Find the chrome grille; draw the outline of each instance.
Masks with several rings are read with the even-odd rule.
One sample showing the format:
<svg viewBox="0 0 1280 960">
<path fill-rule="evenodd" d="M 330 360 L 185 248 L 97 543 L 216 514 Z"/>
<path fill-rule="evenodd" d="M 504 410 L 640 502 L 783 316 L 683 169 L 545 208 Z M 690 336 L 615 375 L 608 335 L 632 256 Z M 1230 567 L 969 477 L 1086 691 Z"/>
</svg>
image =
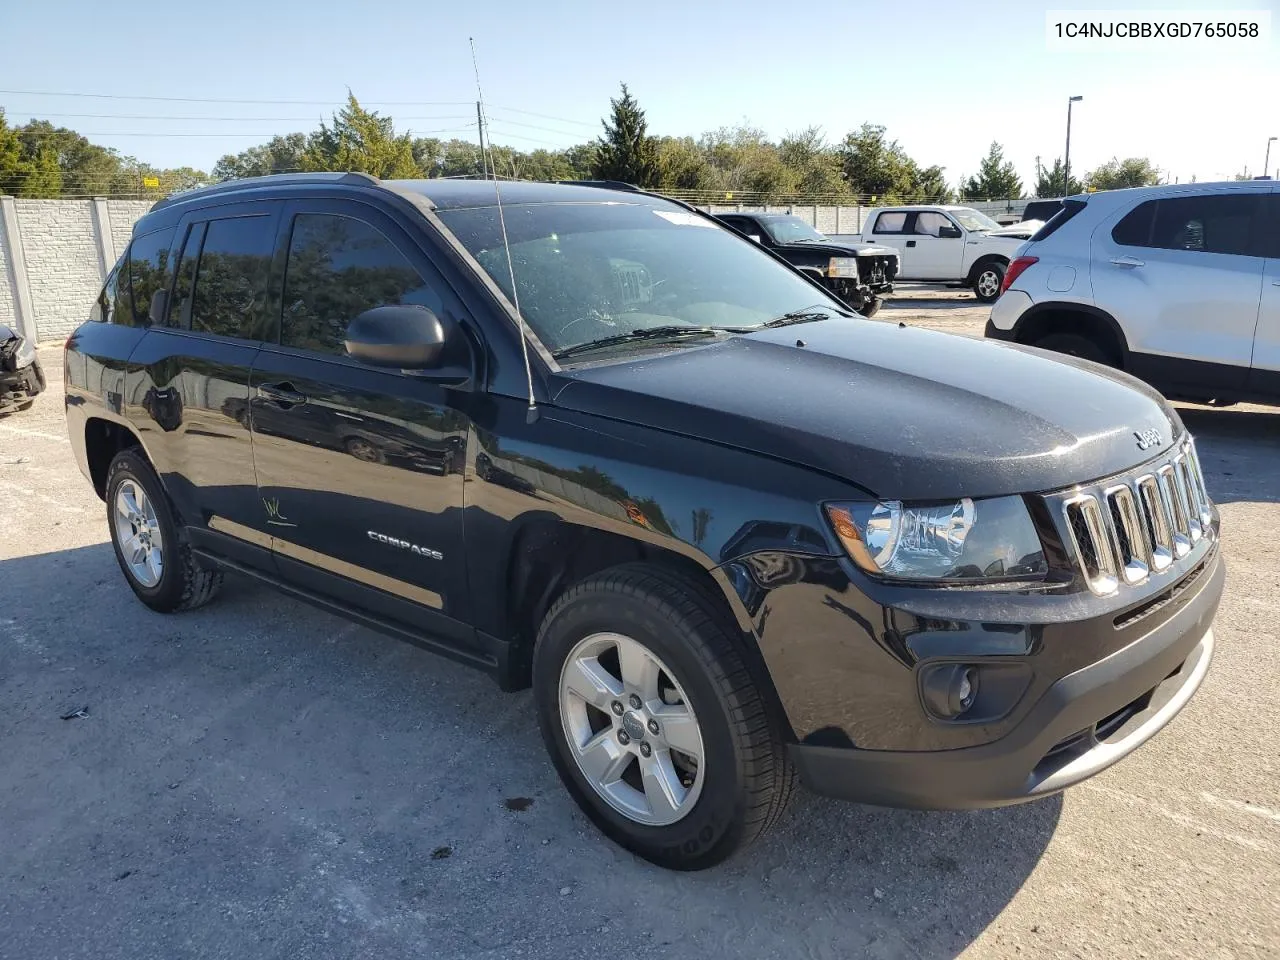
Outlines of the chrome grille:
<svg viewBox="0 0 1280 960">
<path fill-rule="evenodd" d="M 1094 593 L 1104 595 L 1116 591 L 1122 583 L 1136 585 L 1171 568 L 1175 560 L 1188 556 L 1211 531 L 1212 510 L 1193 442 L 1185 441 L 1168 459 L 1121 479 L 1096 492 L 1074 492 L 1061 501 L 1065 520 L 1085 581 Z"/>
</svg>

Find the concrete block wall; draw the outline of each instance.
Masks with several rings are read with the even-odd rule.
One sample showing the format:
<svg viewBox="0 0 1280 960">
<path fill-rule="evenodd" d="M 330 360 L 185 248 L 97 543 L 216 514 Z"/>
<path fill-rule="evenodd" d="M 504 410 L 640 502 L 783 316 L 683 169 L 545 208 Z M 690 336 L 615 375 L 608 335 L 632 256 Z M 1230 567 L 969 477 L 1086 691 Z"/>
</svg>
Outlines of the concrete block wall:
<svg viewBox="0 0 1280 960">
<path fill-rule="evenodd" d="M 135 221 L 151 207 L 150 201 L 84 200 L 41 200 L 0 197 L 0 322 L 16 327 L 23 335 L 38 342 L 58 341 L 85 320 L 108 272 L 127 245 Z"/>
</svg>

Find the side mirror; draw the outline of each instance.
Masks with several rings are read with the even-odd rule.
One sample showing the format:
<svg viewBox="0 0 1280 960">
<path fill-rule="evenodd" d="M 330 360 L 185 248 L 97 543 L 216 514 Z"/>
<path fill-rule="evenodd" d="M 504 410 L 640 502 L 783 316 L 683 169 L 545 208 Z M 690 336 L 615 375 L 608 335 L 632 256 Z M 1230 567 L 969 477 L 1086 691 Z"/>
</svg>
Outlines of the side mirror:
<svg viewBox="0 0 1280 960">
<path fill-rule="evenodd" d="M 163 289 L 158 289 L 154 293 L 151 299 L 149 307 L 149 320 L 152 325 L 161 325 L 164 321 L 167 308 L 167 291 Z"/>
<path fill-rule="evenodd" d="M 345 347 L 348 355 L 371 365 L 407 370 L 420 370 L 435 367 L 440 361 L 448 335 L 446 324 L 428 308 L 416 305 L 385 305 L 363 312 L 350 321 L 345 336 Z"/>
<path fill-rule="evenodd" d="M 940 226 L 938 235 L 941 239 L 957 239 L 962 238 L 963 234 L 960 228 L 950 224 Z"/>
</svg>

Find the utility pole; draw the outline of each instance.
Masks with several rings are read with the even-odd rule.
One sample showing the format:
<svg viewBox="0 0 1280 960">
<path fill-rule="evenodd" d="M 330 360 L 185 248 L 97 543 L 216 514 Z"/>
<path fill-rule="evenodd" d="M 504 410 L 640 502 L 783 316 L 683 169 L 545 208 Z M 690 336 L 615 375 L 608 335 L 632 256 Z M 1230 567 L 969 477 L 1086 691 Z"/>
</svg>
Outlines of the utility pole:
<svg viewBox="0 0 1280 960">
<path fill-rule="evenodd" d="M 1268 138 L 1266 146 L 1266 153 L 1264 163 L 1262 170 L 1262 175 L 1265 177 L 1269 168 L 1269 159 L 1271 143 L 1277 139 L 1274 135 Z"/>
<path fill-rule="evenodd" d="M 476 104 L 477 112 L 477 124 L 479 137 L 480 155 L 483 175 L 485 179 L 489 179 L 489 166 L 486 159 L 484 124 L 482 102 L 478 100 Z"/>
<path fill-rule="evenodd" d="M 1083 99 L 1081 95 L 1069 97 L 1066 136 L 1066 141 L 1064 161 L 1064 174 L 1063 197 L 1070 195 L 1070 180 L 1069 176 L 1070 164 L 1070 150 L 1071 120 L 1072 104 Z"/>
</svg>

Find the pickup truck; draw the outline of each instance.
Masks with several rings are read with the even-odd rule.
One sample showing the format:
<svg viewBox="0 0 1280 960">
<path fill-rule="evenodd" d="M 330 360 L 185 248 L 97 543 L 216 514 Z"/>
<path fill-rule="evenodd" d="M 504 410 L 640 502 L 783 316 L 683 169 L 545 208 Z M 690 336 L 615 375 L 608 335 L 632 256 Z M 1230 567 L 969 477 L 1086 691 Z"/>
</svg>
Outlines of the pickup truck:
<svg viewBox="0 0 1280 960">
<path fill-rule="evenodd" d="M 909 205 L 872 209 L 860 236 L 832 238 L 838 240 L 870 242 L 895 248 L 902 259 L 898 280 L 956 283 L 971 287 L 980 302 L 991 303 L 998 298 L 1007 266 L 1025 237 L 998 235 L 1002 228 L 997 222 L 972 208 L 947 205 Z"/>
<path fill-rule="evenodd" d="M 865 317 L 873 317 L 878 310 L 885 296 L 893 291 L 893 282 L 899 271 L 900 255 L 892 246 L 870 243 L 855 239 L 845 242 L 833 241 L 798 216 L 778 213 L 733 213 L 716 215 L 716 219 L 758 243 L 815 280 Z"/>
</svg>

